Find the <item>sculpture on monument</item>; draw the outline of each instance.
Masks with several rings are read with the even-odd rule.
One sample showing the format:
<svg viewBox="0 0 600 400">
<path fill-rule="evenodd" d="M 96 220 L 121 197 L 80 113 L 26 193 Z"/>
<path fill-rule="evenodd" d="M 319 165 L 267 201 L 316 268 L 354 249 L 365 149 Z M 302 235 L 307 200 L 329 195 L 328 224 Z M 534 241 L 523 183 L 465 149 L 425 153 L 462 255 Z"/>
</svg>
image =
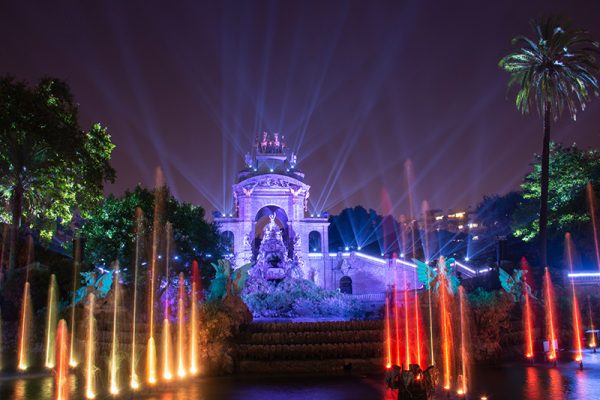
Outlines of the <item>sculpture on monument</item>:
<svg viewBox="0 0 600 400">
<path fill-rule="evenodd" d="M 288 250 L 283 240 L 281 229 L 275 221 L 277 215 L 273 214 L 269 216 L 270 222 L 264 227 L 262 240 L 260 245 L 256 262 L 251 271 L 252 277 L 268 280 L 281 280 L 287 277 L 298 274 L 296 263 L 288 258 Z"/>
</svg>

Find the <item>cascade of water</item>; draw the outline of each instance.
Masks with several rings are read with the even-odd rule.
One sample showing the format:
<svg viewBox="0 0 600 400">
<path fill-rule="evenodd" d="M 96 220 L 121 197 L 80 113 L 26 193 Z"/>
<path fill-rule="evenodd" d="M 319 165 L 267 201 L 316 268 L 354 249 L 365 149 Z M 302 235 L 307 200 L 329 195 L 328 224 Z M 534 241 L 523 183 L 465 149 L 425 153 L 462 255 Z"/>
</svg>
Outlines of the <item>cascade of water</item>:
<svg viewBox="0 0 600 400">
<path fill-rule="evenodd" d="M 118 274 L 119 263 L 115 261 L 113 272 L 113 309 L 112 332 L 112 337 L 110 358 L 109 365 L 110 372 L 109 379 L 110 386 L 109 390 L 112 395 L 117 395 L 120 390 L 118 379 L 119 361 L 118 357 L 119 355 L 118 321 L 120 293 L 120 286 Z"/>
<path fill-rule="evenodd" d="M 75 346 L 76 344 L 75 338 L 76 326 L 75 320 L 76 312 L 75 302 L 79 279 L 79 272 L 81 257 L 81 244 L 80 239 L 78 236 L 74 242 L 73 272 L 72 284 L 73 284 L 71 303 L 71 318 L 70 322 L 71 330 L 69 360 L 69 366 L 73 368 L 78 365 L 76 350 Z"/>
<path fill-rule="evenodd" d="M 68 376 L 69 348 L 68 341 L 69 341 L 67 325 L 65 320 L 61 319 L 58 323 L 55 335 L 56 337 L 56 353 L 55 357 L 57 364 L 55 374 L 55 386 L 56 400 L 65 400 L 69 398 Z"/>
<path fill-rule="evenodd" d="M 550 274 L 548 268 L 545 268 L 544 283 L 544 296 L 546 320 L 546 334 L 548 342 L 548 359 L 556 364 L 558 349 L 558 344 L 555 329 L 558 326 L 556 322 L 556 314 L 554 308 L 554 302 L 553 289 Z"/>
<path fill-rule="evenodd" d="M 96 372 L 95 357 L 96 342 L 95 331 L 95 320 L 94 316 L 95 302 L 95 296 L 93 293 L 89 293 L 88 298 L 88 303 L 86 327 L 86 340 L 85 363 L 85 391 L 87 399 L 94 399 L 96 395 L 96 385 L 95 376 Z"/>
<path fill-rule="evenodd" d="M 130 388 L 134 390 L 139 389 L 140 385 L 139 378 L 136 371 L 137 363 L 137 342 L 136 338 L 137 332 L 137 317 L 139 272 L 141 249 L 141 243 L 143 227 L 143 210 L 137 206 L 135 214 L 135 246 L 134 261 L 133 296 L 132 319 L 131 359 Z"/>
<path fill-rule="evenodd" d="M 186 376 L 187 373 L 185 365 L 185 352 L 184 345 L 185 347 L 184 323 L 185 325 L 184 316 L 184 293 L 185 289 L 184 282 L 184 274 L 181 272 L 179 275 L 179 283 L 178 306 L 178 316 L 177 320 L 178 326 L 178 348 L 177 352 L 178 366 L 178 377 L 182 378 Z"/>
<path fill-rule="evenodd" d="M 54 368 L 55 364 L 55 356 L 56 354 L 55 347 L 57 320 L 57 284 L 55 275 L 51 274 L 48 292 L 46 323 L 45 348 L 45 362 L 44 364 L 46 368 Z"/>
<path fill-rule="evenodd" d="M 583 368 L 583 350 L 581 334 L 581 319 L 577 296 L 576 293 L 575 284 L 573 279 L 571 279 L 572 314 L 573 336 L 575 355 L 575 361 L 580 363 L 581 368 Z M 573 272 L 574 257 L 573 256 L 573 243 L 570 232 L 565 234 L 565 239 L 566 257 L 570 272 Z"/>
</svg>

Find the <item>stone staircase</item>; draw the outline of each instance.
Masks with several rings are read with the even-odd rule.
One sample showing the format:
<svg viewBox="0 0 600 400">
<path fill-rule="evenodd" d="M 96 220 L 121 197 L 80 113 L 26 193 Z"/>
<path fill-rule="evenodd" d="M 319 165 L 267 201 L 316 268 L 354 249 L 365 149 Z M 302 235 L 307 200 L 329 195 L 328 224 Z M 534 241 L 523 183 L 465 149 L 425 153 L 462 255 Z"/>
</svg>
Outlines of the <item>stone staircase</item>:
<svg viewBox="0 0 600 400">
<path fill-rule="evenodd" d="M 312 373 L 377 372 L 383 369 L 383 322 L 379 320 L 355 321 L 261 323 L 253 323 L 244 328 L 238 338 L 235 355 L 237 372 L 241 374 L 270 373 L 284 374 L 289 373 Z"/>
</svg>

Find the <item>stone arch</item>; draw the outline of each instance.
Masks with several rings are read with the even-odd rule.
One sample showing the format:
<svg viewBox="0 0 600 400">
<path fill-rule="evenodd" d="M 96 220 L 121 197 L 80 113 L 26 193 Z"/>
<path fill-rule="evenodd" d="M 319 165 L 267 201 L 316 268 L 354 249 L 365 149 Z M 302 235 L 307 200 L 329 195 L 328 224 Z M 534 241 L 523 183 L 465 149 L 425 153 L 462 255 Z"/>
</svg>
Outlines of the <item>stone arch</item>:
<svg viewBox="0 0 600 400">
<path fill-rule="evenodd" d="M 322 251 L 322 240 L 321 233 L 317 231 L 311 231 L 308 236 L 308 244 L 309 252 L 312 253 L 321 253 Z"/>
<path fill-rule="evenodd" d="M 262 238 L 263 231 L 265 227 L 270 221 L 269 216 L 274 214 L 276 215 L 275 222 L 281 229 L 283 242 L 287 245 L 289 244 L 288 215 L 284 209 L 277 205 L 270 204 L 262 207 L 258 210 L 255 216 L 253 244 L 253 256 L 256 257 Z"/>
<path fill-rule="evenodd" d="M 222 232 L 221 233 L 221 240 L 226 252 L 232 254 L 235 252 L 235 236 L 232 230 L 226 230 Z"/>
<path fill-rule="evenodd" d="M 339 284 L 339 288 L 341 293 L 350 294 L 352 294 L 352 280 L 350 276 L 345 275 L 340 278 Z"/>
</svg>

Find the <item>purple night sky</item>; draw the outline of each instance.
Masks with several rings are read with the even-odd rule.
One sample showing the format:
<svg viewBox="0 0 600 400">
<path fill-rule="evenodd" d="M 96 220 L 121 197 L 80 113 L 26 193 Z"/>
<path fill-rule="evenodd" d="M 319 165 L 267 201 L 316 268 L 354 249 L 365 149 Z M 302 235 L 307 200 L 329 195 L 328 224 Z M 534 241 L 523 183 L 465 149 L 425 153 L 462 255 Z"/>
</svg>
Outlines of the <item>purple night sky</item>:
<svg viewBox="0 0 600 400">
<path fill-rule="evenodd" d="M 113 161 L 119 178 L 108 190 L 117 194 L 139 182 L 151 186 L 155 167 L 162 166 L 169 185 L 178 198 L 228 212 L 232 201 L 230 188 L 257 133 L 266 130 L 284 134 L 311 186 L 312 210 L 333 212 L 358 204 L 381 210 L 382 193 L 388 193 L 396 213 L 408 212 L 403 162 L 413 160 L 417 204 L 426 198 L 433 208 L 454 208 L 477 204 L 483 195 L 516 189 L 541 144 L 541 123 L 537 116 L 522 117 L 514 108 L 513 93 L 506 93 L 507 75 L 497 67 L 498 60 L 512 49 L 509 39 L 518 34 L 530 34 L 529 19 L 559 12 L 600 39 L 600 1 L 413 1 L 314 1 L 233 2 L 100 0 L 76 1 L 14 1 L 3 1 L 0 10 L 0 73 L 34 81 L 45 74 L 68 80 L 80 105 L 83 124 L 98 120 L 107 126 L 117 146 Z M 600 148 L 600 98 L 573 122 L 563 119 L 553 130 L 553 138 L 566 144 Z"/>
</svg>

